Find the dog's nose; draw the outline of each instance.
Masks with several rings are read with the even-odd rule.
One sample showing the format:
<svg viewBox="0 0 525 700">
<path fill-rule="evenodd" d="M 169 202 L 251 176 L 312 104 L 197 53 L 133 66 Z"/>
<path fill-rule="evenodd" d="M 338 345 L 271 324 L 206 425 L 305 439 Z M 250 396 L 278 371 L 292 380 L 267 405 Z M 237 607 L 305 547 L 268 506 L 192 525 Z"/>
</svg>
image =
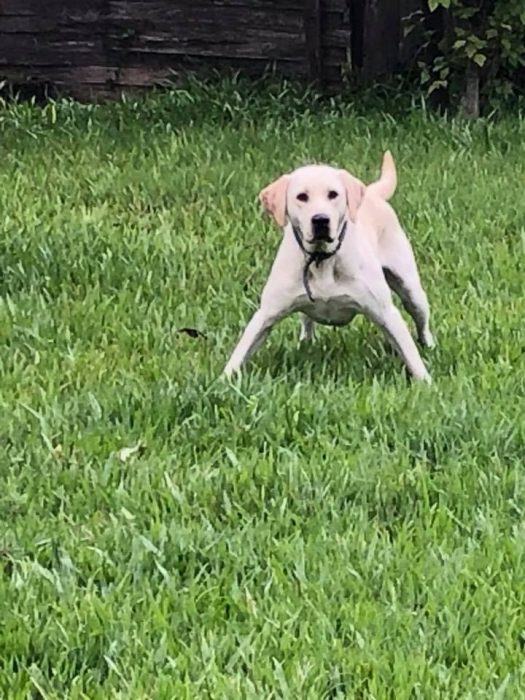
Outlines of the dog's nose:
<svg viewBox="0 0 525 700">
<path fill-rule="evenodd" d="M 329 223 L 329 217 L 324 214 L 317 214 L 312 217 L 311 221 L 314 228 L 324 228 L 328 227 Z"/>
<path fill-rule="evenodd" d="M 324 214 L 317 214 L 312 217 L 311 221 L 312 225 L 312 231 L 315 238 L 321 239 L 329 237 L 329 228 L 330 220 L 328 216 Z"/>
</svg>

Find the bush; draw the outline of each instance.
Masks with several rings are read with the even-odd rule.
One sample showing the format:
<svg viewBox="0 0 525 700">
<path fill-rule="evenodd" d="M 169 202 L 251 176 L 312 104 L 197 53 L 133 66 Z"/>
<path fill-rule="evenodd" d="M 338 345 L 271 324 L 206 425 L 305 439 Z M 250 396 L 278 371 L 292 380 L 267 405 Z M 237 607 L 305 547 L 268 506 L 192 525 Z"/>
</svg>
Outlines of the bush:
<svg viewBox="0 0 525 700">
<path fill-rule="evenodd" d="M 437 0 L 425 0 L 426 13 L 415 13 L 408 19 L 407 32 L 422 27 L 423 35 L 417 61 L 422 83 L 429 94 L 440 92 L 450 103 L 460 103 L 463 113 L 468 116 L 479 116 L 480 107 L 489 106 L 494 107 L 520 92 L 523 87 L 523 77 L 525 62 L 525 4 L 522 0 Z M 421 20 L 421 14 L 426 15 L 423 22 L 414 20 Z"/>
</svg>

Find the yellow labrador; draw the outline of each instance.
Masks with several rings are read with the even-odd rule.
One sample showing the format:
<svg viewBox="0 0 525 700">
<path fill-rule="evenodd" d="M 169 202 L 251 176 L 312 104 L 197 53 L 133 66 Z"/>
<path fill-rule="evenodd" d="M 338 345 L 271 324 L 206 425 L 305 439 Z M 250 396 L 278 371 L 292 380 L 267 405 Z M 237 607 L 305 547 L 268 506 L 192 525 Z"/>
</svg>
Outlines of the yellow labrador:
<svg viewBox="0 0 525 700">
<path fill-rule="evenodd" d="M 429 305 L 421 283 L 412 249 L 393 209 L 387 201 L 394 193 L 397 182 L 395 164 L 389 151 L 384 156 L 380 179 L 366 187 L 363 183 L 346 171 L 323 165 L 309 165 L 282 176 L 261 191 L 260 199 L 265 209 L 285 233 L 261 297 L 260 306 L 250 321 L 225 368 L 225 374 L 230 377 L 261 344 L 278 321 L 294 312 L 302 312 L 301 341 L 312 338 L 314 322 L 329 325 L 345 325 L 361 312 L 383 330 L 388 340 L 401 357 L 414 378 L 430 382 L 430 377 L 408 328 L 399 311 L 393 303 L 390 287 L 396 292 L 415 322 L 420 342 L 429 348 L 434 344 L 429 325 Z"/>
</svg>

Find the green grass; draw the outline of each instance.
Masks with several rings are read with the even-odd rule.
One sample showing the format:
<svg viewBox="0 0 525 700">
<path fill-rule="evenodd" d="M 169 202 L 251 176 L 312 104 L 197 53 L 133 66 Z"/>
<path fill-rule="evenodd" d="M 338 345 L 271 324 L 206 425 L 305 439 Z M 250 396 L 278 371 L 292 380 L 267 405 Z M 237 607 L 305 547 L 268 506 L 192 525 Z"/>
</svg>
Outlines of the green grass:
<svg viewBox="0 0 525 700">
<path fill-rule="evenodd" d="M 406 108 L 320 100 L 287 87 L 250 88 L 231 81 L 215 88 L 202 86 L 104 107 L 60 103 L 40 108 L 15 103 L 0 110 L 1 313 L 0 528 L 0 697 L 5 698 L 171 699 L 224 698 L 516 699 L 525 696 L 525 462 L 524 247 L 525 120 L 517 114 L 471 124 L 433 116 L 421 106 Z M 281 236 L 259 212 L 257 194 L 273 177 L 304 162 L 320 160 L 347 167 L 366 180 L 374 179 L 387 146 L 397 159 L 400 185 L 393 202 L 411 237 L 431 303 L 438 348 L 424 355 L 435 381 L 431 388 L 408 384 L 398 358 L 386 352 L 380 334 L 362 318 L 347 329 L 322 329 L 314 345 L 298 349 L 298 319 L 283 321 L 234 386 L 217 379 L 257 300 Z M 121 462 L 118 451 L 142 442 L 143 449 Z M 176 333 L 183 326 L 201 330 L 206 338 Z"/>
</svg>

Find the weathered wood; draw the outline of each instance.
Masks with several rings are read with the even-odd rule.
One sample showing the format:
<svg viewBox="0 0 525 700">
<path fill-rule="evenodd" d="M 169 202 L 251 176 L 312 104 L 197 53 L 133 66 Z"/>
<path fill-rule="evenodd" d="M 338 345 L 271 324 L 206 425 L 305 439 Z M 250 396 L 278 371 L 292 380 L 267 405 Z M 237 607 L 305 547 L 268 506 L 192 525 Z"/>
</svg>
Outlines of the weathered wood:
<svg viewBox="0 0 525 700">
<path fill-rule="evenodd" d="M 141 0 L 44 0 L 1 0 L 0 15 L 31 16 L 54 15 L 58 13 L 83 12 L 91 11 L 95 6 L 110 13 L 119 12 L 123 17 L 133 13 L 142 14 L 142 19 L 147 19 L 151 13 L 167 11 L 175 5 L 190 12 L 197 4 L 213 9 L 237 8 L 246 12 L 257 10 L 276 12 L 302 12 L 304 7 L 304 0 L 199 0 Z M 341 0 L 335 0 L 339 5 Z"/>
<path fill-rule="evenodd" d="M 351 69 L 351 21 L 348 0 L 326 0 L 330 5 L 330 9 L 326 9 L 326 5 L 322 5 L 325 10 L 323 15 L 322 38 L 323 72 L 326 85 L 334 84 L 339 85 L 343 76 L 347 77 Z"/>
<path fill-rule="evenodd" d="M 322 9 L 323 13 L 336 12 L 345 12 L 347 7 L 348 0 L 322 0 Z"/>
<path fill-rule="evenodd" d="M 124 30 L 131 29 L 136 33 L 158 31 L 176 36 L 182 36 L 182 31 L 187 27 L 202 28 L 203 34 L 206 28 L 209 39 L 220 38 L 225 31 L 235 31 L 245 27 L 253 29 L 259 27 L 269 32 L 283 30 L 293 31 L 300 35 L 302 29 L 300 12 L 280 12 L 276 13 L 270 10 L 253 10 L 249 12 L 241 11 L 237 8 L 216 8 L 196 5 L 192 10 L 170 6 L 163 10 L 158 6 L 151 9 L 145 19 L 133 6 L 131 11 L 123 14 L 113 7 L 105 18 L 108 24 L 112 27 Z M 208 31 L 213 25 L 214 31 Z"/>
<path fill-rule="evenodd" d="M 375 77 L 393 72 L 397 68 L 399 56 L 399 45 L 401 33 L 400 0 L 366 0 L 364 10 L 364 18 L 362 70 L 363 76 L 367 78 Z"/>
<path fill-rule="evenodd" d="M 102 65 L 64 67 L 48 66 L 28 69 L 24 66 L 7 66 L 11 82 L 17 85 L 28 84 L 40 85 L 46 83 L 53 85 L 61 92 L 83 101 L 94 101 L 103 100 L 120 95 L 123 91 L 150 88 L 154 86 L 165 87 L 179 81 L 183 75 L 198 69 L 199 75 L 206 75 L 206 71 L 223 70 L 232 66 L 227 59 L 215 59 L 213 65 L 203 66 L 201 62 L 188 58 L 176 63 L 173 67 L 167 68 L 156 66 L 129 66 L 125 67 Z M 307 79 L 306 64 L 284 61 L 275 65 L 279 74 L 288 78 Z M 273 68 L 264 60 L 241 60 L 235 66 L 246 75 L 256 77 Z"/>
<path fill-rule="evenodd" d="M 321 7 L 320 0 L 305 0 L 305 31 L 306 51 L 310 80 L 314 83 L 321 84 L 323 79 L 323 68 L 321 38 L 322 34 L 321 19 Z"/>
<path fill-rule="evenodd" d="M 29 34 L 22 35 L 0 34 L 0 66 L 7 65 L 34 66 L 59 65 L 87 65 L 97 59 L 102 59 L 106 54 L 102 39 L 98 38 L 87 39 L 71 42 L 49 37 L 36 37 Z"/>
<path fill-rule="evenodd" d="M 271 13 L 261 12 L 240 13 L 231 8 L 220 9 L 221 26 L 217 15 L 206 6 L 198 6 L 193 12 L 171 7 L 166 10 L 163 18 L 154 23 L 151 14 L 147 22 L 133 14 L 117 22 L 113 13 L 103 15 L 92 13 L 89 18 L 90 32 L 86 31 L 82 16 L 60 14 L 59 28 L 56 32 L 42 31 L 39 25 L 33 33 L 6 33 L 0 18 L 0 64 L 19 62 L 23 65 L 77 64 L 82 50 L 91 48 L 99 53 L 97 44 L 104 45 L 109 58 L 116 52 L 125 60 L 139 54 L 166 55 L 199 55 L 206 58 L 217 56 L 275 60 L 302 57 L 304 44 L 301 16 L 281 16 L 276 20 Z M 110 3 L 114 9 L 125 4 L 136 9 L 145 3 Z M 71 52 L 71 59 L 66 57 L 64 52 Z M 156 2 L 157 10 L 164 3 Z M 28 18 L 23 17 L 27 27 Z M 60 22 L 68 22 L 63 27 Z"/>
<path fill-rule="evenodd" d="M 85 12 L 89 12 L 96 8 L 101 8 L 107 4 L 107 0 L 1 0 L 0 9 L 0 14 L 5 16 L 10 15 L 22 15 L 33 16 L 37 18 L 47 15 L 55 15 L 58 13 L 67 13 L 73 10 Z"/>
<path fill-rule="evenodd" d="M 159 12 L 166 12 L 175 7 L 191 12 L 197 6 L 205 7 L 210 11 L 230 8 L 247 12 L 259 10 L 276 13 L 289 12 L 296 12 L 301 13 L 304 7 L 304 0 L 199 0 L 171 0 L 107 0 L 109 11 L 112 15 L 119 14 L 123 18 L 131 15 L 140 16 L 144 19 Z M 13 2 L 18 0 L 9 0 Z"/>
<path fill-rule="evenodd" d="M 186 71 L 231 68 L 253 76 L 272 70 L 287 77 L 304 78 L 320 83 L 340 82 L 341 74 L 349 70 L 349 59 L 367 78 L 393 70 L 399 61 L 400 17 L 407 7 L 413 8 L 424 0 L 66 0 L 0 0 L 0 77 L 19 83 L 53 83 L 69 94 L 85 96 L 107 95 L 131 87 L 141 88 L 171 80 Z"/>
</svg>

